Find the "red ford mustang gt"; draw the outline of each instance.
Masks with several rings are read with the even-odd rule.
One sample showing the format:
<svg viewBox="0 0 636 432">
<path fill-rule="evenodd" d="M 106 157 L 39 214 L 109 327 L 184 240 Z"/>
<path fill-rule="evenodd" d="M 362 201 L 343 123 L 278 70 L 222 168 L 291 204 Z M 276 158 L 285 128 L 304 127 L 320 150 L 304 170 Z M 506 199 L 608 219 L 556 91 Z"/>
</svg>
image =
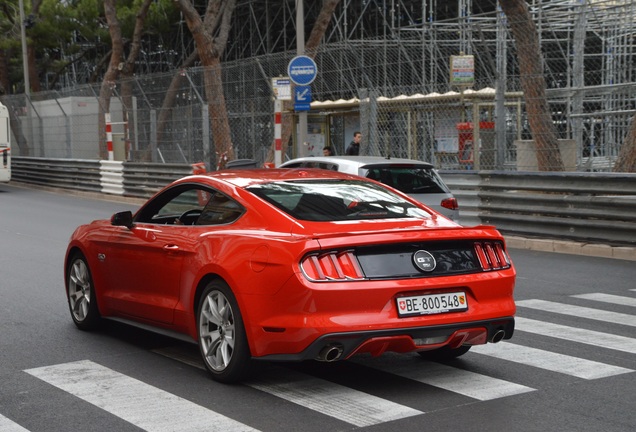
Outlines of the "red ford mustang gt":
<svg viewBox="0 0 636 432">
<path fill-rule="evenodd" d="M 502 236 L 491 226 L 461 227 L 399 192 L 372 180 L 325 170 L 299 169 L 223 171 L 186 177 L 166 186 L 135 213 L 121 211 L 108 220 L 81 226 L 72 234 L 65 259 L 65 283 L 71 315 L 79 329 L 93 329 L 102 317 L 154 328 L 161 332 L 198 342 L 204 363 L 214 379 L 227 383 L 245 378 L 254 359 L 293 361 L 307 360 L 332 361 L 347 359 L 358 353 L 417 352 L 425 357 L 450 358 L 464 354 L 473 345 L 508 339 L 513 335 L 515 306 L 513 298 L 515 270 L 507 254 Z"/>
</svg>

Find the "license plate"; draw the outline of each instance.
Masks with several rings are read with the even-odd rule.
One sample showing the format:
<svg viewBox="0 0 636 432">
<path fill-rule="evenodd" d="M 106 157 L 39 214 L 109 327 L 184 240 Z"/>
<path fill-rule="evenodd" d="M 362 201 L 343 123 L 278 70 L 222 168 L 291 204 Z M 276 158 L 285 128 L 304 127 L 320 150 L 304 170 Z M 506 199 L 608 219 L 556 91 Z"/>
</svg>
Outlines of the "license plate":
<svg viewBox="0 0 636 432">
<path fill-rule="evenodd" d="M 464 311 L 468 309 L 468 304 L 467 297 L 464 292 L 453 292 L 451 293 L 438 294 L 415 296 L 401 297 L 397 298 L 397 308 L 399 317 L 404 317 L 418 315 L 424 315 L 435 314 L 459 311 Z"/>
</svg>

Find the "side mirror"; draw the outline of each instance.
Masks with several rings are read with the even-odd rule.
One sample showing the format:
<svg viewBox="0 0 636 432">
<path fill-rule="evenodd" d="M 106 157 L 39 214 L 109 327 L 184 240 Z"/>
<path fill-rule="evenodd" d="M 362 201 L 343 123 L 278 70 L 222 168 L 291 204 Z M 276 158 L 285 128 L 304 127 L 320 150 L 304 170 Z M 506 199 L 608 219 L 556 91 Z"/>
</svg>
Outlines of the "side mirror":
<svg viewBox="0 0 636 432">
<path fill-rule="evenodd" d="M 114 214 L 111 218 L 111 225 L 116 226 L 124 226 L 128 228 L 128 229 L 132 229 L 133 225 L 133 216 L 131 211 L 125 211 L 119 212 Z"/>
</svg>

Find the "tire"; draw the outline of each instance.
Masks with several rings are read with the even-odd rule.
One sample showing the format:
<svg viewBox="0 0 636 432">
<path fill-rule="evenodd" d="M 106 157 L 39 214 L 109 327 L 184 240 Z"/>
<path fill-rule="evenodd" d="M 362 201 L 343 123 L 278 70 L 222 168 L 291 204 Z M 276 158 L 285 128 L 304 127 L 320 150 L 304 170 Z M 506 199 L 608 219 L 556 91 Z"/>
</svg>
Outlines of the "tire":
<svg viewBox="0 0 636 432">
<path fill-rule="evenodd" d="M 97 304 L 95 291 L 91 273 L 85 257 L 80 253 L 75 253 L 71 257 L 67 271 L 67 279 L 66 283 L 68 304 L 72 319 L 77 327 L 82 330 L 91 330 L 96 329 L 101 320 Z"/>
<path fill-rule="evenodd" d="M 226 383 L 237 382 L 247 377 L 250 368 L 251 358 L 244 325 L 237 301 L 228 285 L 222 281 L 216 280 L 209 283 L 204 290 L 198 308 L 197 316 L 198 338 L 198 343 L 205 366 L 215 381 Z"/>
<path fill-rule="evenodd" d="M 451 360 L 458 357 L 462 356 L 470 350 L 471 346 L 467 345 L 463 345 L 456 349 L 452 349 L 447 346 L 433 350 L 425 351 L 419 351 L 418 354 L 422 357 L 427 360 L 438 361 L 444 361 Z"/>
</svg>

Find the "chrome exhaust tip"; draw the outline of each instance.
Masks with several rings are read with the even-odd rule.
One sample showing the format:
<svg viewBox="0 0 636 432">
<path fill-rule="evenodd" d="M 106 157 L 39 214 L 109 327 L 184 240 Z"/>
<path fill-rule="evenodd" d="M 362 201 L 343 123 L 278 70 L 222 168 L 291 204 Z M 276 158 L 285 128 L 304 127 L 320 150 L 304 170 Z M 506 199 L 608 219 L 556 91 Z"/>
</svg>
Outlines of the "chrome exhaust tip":
<svg viewBox="0 0 636 432">
<path fill-rule="evenodd" d="M 505 336 L 505 331 L 502 329 L 500 329 L 496 331 L 490 339 L 490 342 L 493 343 L 497 343 L 501 341 Z"/>
<path fill-rule="evenodd" d="M 343 350 L 343 346 L 339 344 L 330 344 L 322 348 L 319 353 L 317 359 L 319 361 L 328 362 L 332 362 L 338 360 L 342 356 Z"/>
</svg>

